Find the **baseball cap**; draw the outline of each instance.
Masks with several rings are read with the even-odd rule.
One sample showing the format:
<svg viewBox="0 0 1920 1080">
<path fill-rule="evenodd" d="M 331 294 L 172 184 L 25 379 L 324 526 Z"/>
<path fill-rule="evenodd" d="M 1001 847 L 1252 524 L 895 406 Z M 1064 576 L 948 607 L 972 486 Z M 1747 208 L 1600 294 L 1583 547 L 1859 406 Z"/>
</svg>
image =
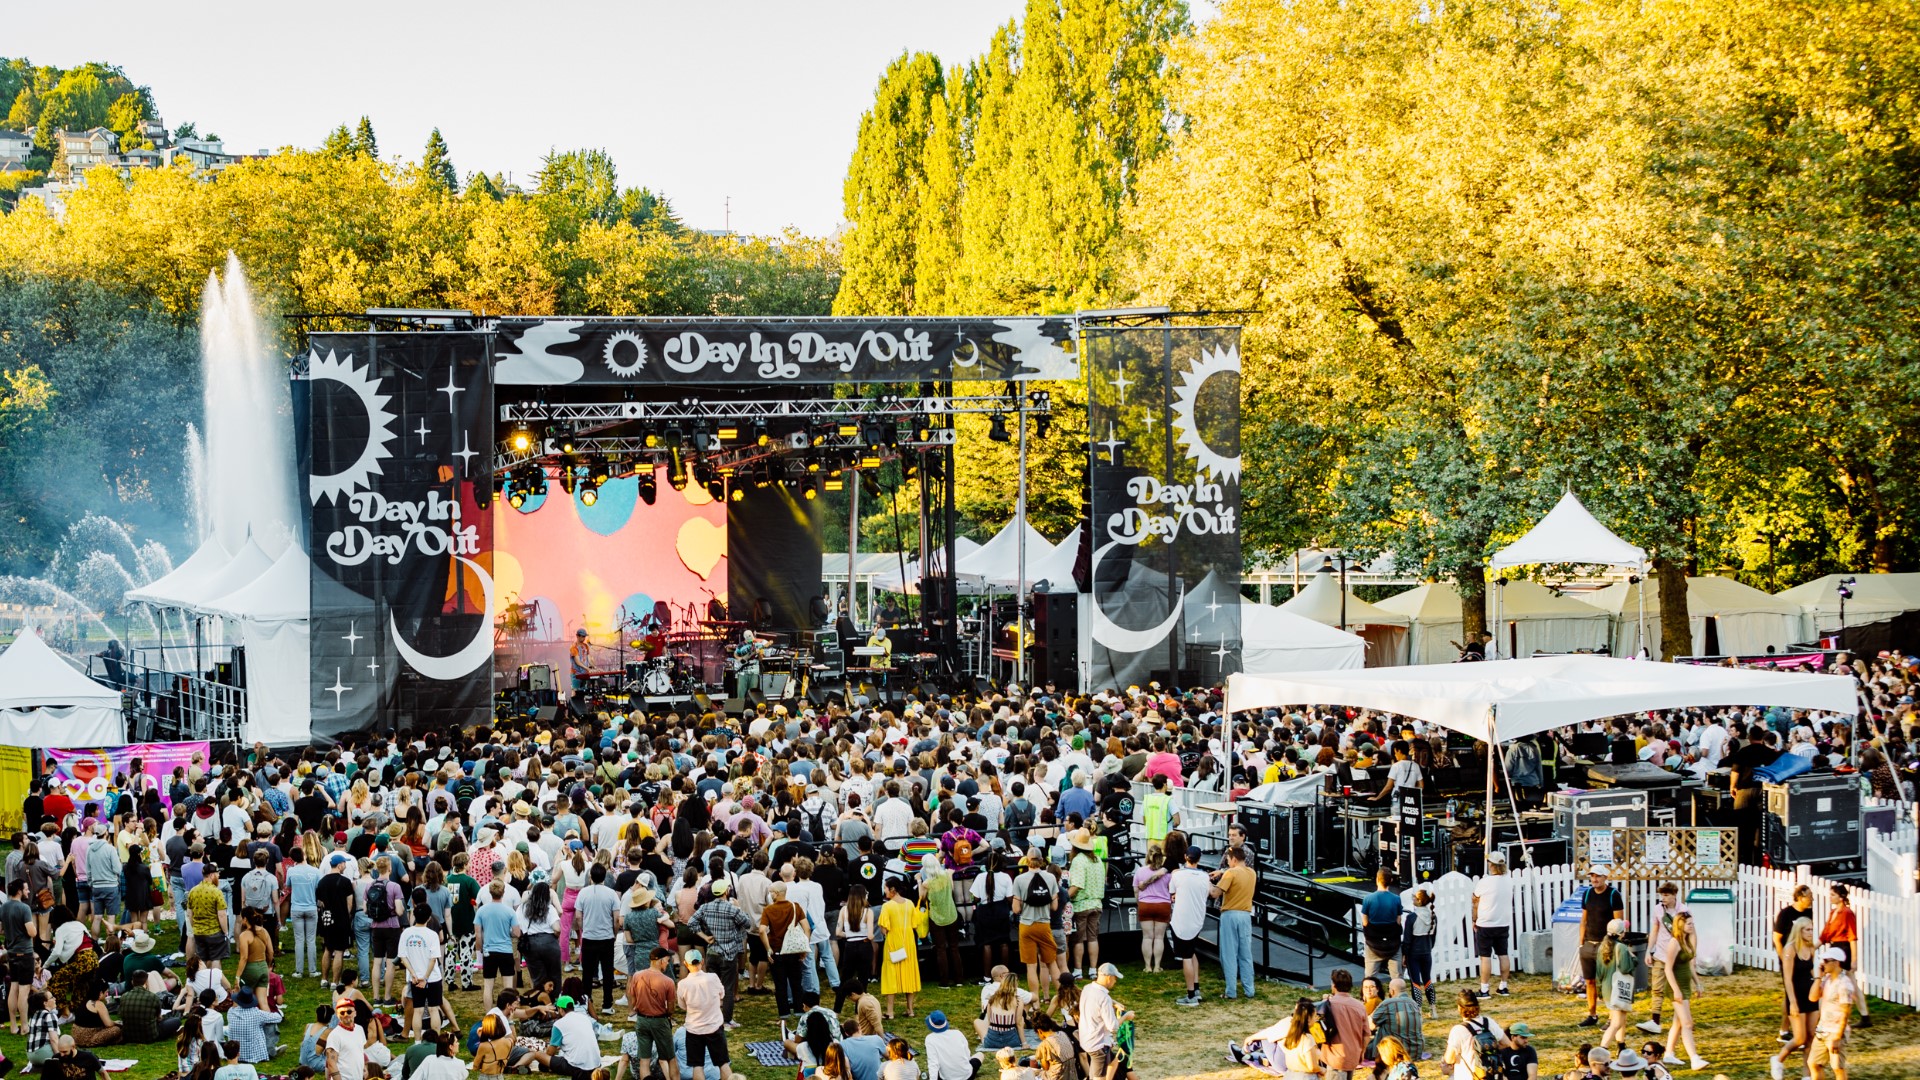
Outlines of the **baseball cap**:
<svg viewBox="0 0 1920 1080">
<path fill-rule="evenodd" d="M 712 894 L 716 897 L 722 897 L 728 894 L 728 883 L 723 879 L 712 882 L 711 888 Z"/>
<path fill-rule="evenodd" d="M 1826 945 L 1817 950 L 1815 958 L 1817 962 L 1824 962 L 1830 960 L 1844 963 L 1846 959 L 1845 951 L 1833 945 Z"/>
<path fill-rule="evenodd" d="M 574 1004 L 574 1000 L 571 996 L 563 995 L 555 1001 L 555 1007 L 563 1011 L 571 1008 Z"/>
<path fill-rule="evenodd" d="M 1119 979 L 1124 977 L 1121 971 L 1113 963 L 1102 963 L 1096 973 L 1096 977 L 1105 976 L 1109 976 Z"/>
<path fill-rule="evenodd" d="M 336 852 L 328 858 L 328 864 L 335 867 L 347 865 L 352 859 L 349 855 L 343 852 Z"/>
<path fill-rule="evenodd" d="M 1508 1026 L 1507 1030 L 1509 1035 L 1527 1038 L 1533 1037 L 1533 1033 L 1529 1025 L 1524 1022 L 1519 1022 Z"/>
<path fill-rule="evenodd" d="M 696 948 L 687 950 L 684 958 L 686 963 L 693 965 L 697 965 L 703 963 L 703 956 L 702 951 Z"/>
</svg>

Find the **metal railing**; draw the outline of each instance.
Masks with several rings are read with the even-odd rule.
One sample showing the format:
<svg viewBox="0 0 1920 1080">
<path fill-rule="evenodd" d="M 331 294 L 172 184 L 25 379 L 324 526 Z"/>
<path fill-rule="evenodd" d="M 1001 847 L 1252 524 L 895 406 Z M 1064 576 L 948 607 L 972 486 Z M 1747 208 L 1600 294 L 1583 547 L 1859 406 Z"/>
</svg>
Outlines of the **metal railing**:
<svg viewBox="0 0 1920 1080">
<path fill-rule="evenodd" d="M 88 658 L 88 676 L 121 690 L 130 739 L 137 741 L 191 740 L 238 741 L 246 727 L 247 696 L 244 688 L 126 660 L 112 661 L 97 655 Z"/>
</svg>

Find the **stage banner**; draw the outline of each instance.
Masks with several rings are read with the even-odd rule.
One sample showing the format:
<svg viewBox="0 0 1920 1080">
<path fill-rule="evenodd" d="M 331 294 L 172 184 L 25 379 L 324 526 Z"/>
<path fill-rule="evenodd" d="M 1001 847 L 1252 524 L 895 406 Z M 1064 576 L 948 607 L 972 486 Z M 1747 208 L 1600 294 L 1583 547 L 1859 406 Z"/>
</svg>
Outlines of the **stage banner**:
<svg viewBox="0 0 1920 1080">
<path fill-rule="evenodd" d="M 490 337 L 480 333 L 312 334 L 307 376 L 307 437 L 301 442 L 313 570 L 310 633 L 313 738 L 323 742 L 351 732 L 449 729 L 490 719 L 493 599 L 492 458 L 493 440 Z"/>
<path fill-rule="evenodd" d="M 51 767 L 50 784 L 65 791 L 79 807 L 90 801 L 102 803 L 125 790 L 139 791 L 141 787 L 136 778 L 145 776 L 159 792 L 162 805 L 170 808 L 169 780 L 174 769 L 198 763 L 204 768 L 209 759 L 210 744 L 206 741 L 182 742 L 131 744 L 99 748 L 45 749 L 44 754 Z M 0 757 L 0 771 L 8 764 Z M 16 816 L 21 811 L 12 803 Z M 0 795 L 4 795 L 4 785 L 0 785 Z"/>
<path fill-rule="evenodd" d="M 1069 318 L 972 318 L 882 319 L 855 318 L 750 320 L 509 318 L 496 321 L 495 383 L 502 385 L 612 384 L 617 385 L 773 385 L 971 380 L 982 381 L 1076 379 L 1080 373 Z"/>
<path fill-rule="evenodd" d="M 13 746 L 0 746 L 0 834 L 9 837 L 18 835 L 24 824 L 24 801 L 29 792 L 33 777 L 32 752 L 30 748 Z"/>
<path fill-rule="evenodd" d="M 1238 327 L 1088 327 L 1081 332 L 1088 384 L 1091 500 L 1091 687 L 1218 685 L 1240 668 L 1240 368 Z"/>
</svg>

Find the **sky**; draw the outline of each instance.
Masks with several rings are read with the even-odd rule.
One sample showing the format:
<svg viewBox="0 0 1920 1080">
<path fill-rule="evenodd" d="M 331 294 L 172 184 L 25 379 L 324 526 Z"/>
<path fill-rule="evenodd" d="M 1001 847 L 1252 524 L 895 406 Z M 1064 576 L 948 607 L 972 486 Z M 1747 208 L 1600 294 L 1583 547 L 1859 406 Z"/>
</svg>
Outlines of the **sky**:
<svg viewBox="0 0 1920 1080">
<path fill-rule="evenodd" d="M 613 156 L 623 185 L 649 187 L 669 197 L 683 221 L 692 227 L 772 234 L 790 226 L 818 236 L 833 232 L 842 222 L 842 183 L 860 122 L 886 63 L 906 50 L 931 51 L 949 66 L 985 51 L 995 27 L 1019 15 L 1023 0 L 631 0 L 472 0 L 460 4 L 399 0 L 282 4 L 220 0 L 91 0 L 86 4 L 24 4 L 8 14 L 6 53 L 65 68 L 93 59 L 121 65 L 134 82 L 150 87 L 169 127 L 190 120 L 223 138 L 229 151 L 318 146 L 334 126 L 370 116 L 384 157 L 417 160 L 431 129 L 440 128 L 459 172 L 503 172 L 526 184 L 550 149 L 604 148 Z"/>
</svg>

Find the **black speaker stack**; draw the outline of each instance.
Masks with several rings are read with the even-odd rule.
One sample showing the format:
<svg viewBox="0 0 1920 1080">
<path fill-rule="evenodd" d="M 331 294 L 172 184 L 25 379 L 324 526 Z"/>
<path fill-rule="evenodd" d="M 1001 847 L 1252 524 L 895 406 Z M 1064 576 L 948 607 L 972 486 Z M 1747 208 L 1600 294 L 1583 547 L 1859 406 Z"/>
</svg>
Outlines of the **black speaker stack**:
<svg viewBox="0 0 1920 1080">
<path fill-rule="evenodd" d="M 1035 683 L 1078 688 L 1078 593 L 1036 593 L 1032 599 Z"/>
<path fill-rule="evenodd" d="M 1857 776 L 1809 775 L 1764 785 L 1765 801 L 1761 816 L 1761 849 L 1775 867 L 1815 864 L 1844 873 L 1861 865 L 1865 855 L 1862 799 Z M 1822 869 L 1823 876 L 1834 876 Z"/>
</svg>

